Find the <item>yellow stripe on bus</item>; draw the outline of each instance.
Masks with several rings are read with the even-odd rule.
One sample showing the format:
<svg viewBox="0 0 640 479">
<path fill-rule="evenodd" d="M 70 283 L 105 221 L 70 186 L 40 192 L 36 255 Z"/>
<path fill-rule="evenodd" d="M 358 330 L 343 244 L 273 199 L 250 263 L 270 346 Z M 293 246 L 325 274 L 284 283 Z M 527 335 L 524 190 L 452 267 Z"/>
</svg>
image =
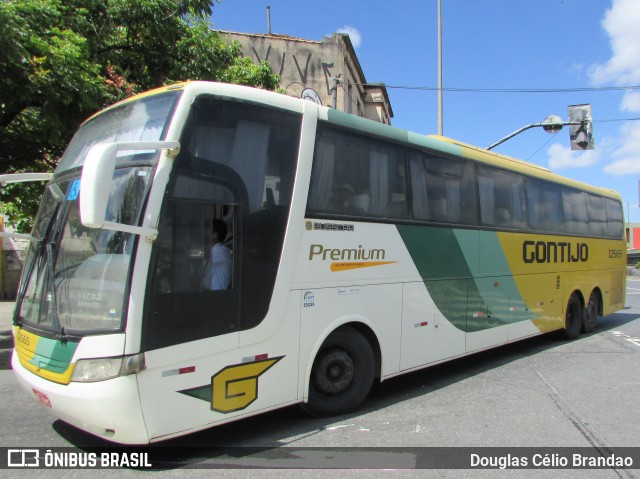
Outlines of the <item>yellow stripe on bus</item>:
<svg viewBox="0 0 640 479">
<path fill-rule="evenodd" d="M 336 272 L 344 271 L 363 268 L 385 265 L 390 264 L 398 263 L 398 261 L 388 261 L 384 262 L 337 262 L 331 263 L 330 267 L 331 271 Z"/>
</svg>

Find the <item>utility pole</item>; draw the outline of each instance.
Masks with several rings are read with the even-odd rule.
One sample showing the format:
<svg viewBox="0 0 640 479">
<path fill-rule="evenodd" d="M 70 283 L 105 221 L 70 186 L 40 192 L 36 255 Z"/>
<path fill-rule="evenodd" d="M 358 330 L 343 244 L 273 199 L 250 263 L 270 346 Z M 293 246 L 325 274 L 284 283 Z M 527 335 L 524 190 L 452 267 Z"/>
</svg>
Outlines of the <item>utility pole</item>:
<svg viewBox="0 0 640 479">
<path fill-rule="evenodd" d="M 266 7 L 267 11 L 267 25 L 268 35 L 270 35 L 272 34 L 271 27 L 271 23 L 270 6 L 268 6 Z"/>
</svg>

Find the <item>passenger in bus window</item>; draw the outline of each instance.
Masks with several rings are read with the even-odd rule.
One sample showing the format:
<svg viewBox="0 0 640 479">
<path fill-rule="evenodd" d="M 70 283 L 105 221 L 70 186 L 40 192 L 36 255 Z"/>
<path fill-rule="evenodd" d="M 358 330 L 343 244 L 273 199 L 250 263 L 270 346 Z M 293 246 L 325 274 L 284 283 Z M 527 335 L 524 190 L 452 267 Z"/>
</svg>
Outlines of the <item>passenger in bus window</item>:
<svg viewBox="0 0 640 479">
<path fill-rule="evenodd" d="M 330 201 L 329 206 L 330 211 L 340 214 L 361 215 L 365 214 L 364 210 L 353 203 L 354 195 L 354 189 L 350 184 L 346 183 L 337 188 L 336 192 Z"/>
<path fill-rule="evenodd" d="M 227 235 L 227 224 L 222 220 L 218 219 L 214 219 L 212 225 L 211 241 L 212 245 L 209 257 L 206 263 L 202 285 L 205 290 L 223 290 L 228 289 L 231 283 L 231 254 L 229 249 L 222 244 Z"/>
</svg>

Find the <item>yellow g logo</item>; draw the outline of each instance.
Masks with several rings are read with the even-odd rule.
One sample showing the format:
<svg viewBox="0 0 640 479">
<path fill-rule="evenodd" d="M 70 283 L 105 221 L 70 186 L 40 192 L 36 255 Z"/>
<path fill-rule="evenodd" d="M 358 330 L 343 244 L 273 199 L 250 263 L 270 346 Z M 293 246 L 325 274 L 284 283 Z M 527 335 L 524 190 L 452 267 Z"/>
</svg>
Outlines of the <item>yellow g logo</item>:
<svg viewBox="0 0 640 479">
<path fill-rule="evenodd" d="M 228 366 L 220 371 L 212 377 L 212 410 L 225 413 L 241 410 L 247 407 L 257 399 L 258 395 L 258 378 L 283 357 L 278 357 L 249 363 Z"/>
<path fill-rule="evenodd" d="M 244 409 L 254 402 L 258 397 L 258 378 L 285 356 L 263 359 L 251 362 L 227 366 L 211 377 L 211 384 L 201 386 L 177 392 L 191 397 L 209 402 L 213 411 L 224 413 L 228 413 Z"/>
</svg>

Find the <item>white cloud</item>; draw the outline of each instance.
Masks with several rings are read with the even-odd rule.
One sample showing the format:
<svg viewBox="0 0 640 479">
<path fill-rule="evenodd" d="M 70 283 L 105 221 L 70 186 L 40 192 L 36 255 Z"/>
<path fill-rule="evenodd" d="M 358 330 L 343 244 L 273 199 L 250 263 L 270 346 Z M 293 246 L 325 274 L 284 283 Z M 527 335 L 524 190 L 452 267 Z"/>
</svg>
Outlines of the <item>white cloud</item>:
<svg viewBox="0 0 640 479">
<path fill-rule="evenodd" d="M 620 105 L 621 110 L 627 112 L 640 112 L 640 92 L 627 92 L 624 96 L 622 101 Z"/>
<path fill-rule="evenodd" d="M 590 166 L 600 161 L 600 154 L 599 150 L 593 150 L 579 151 L 573 150 L 556 142 L 547 150 L 549 169 L 556 170 L 566 168 L 578 168 Z"/>
<path fill-rule="evenodd" d="M 360 32 L 357 28 L 351 26 L 345 25 L 336 30 L 337 33 L 343 33 L 348 34 L 352 43 L 355 48 L 359 48 L 362 42 L 362 36 Z"/>
<path fill-rule="evenodd" d="M 640 79 L 640 3 L 636 0 L 613 0 L 611 8 L 606 13 L 602 23 L 603 27 L 609 36 L 612 50 L 612 57 L 604 64 L 596 65 L 591 68 L 591 78 L 594 83 L 601 84 L 610 82 L 621 85 L 637 84 Z"/>
<path fill-rule="evenodd" d="M 640 173 L 640 123 L 636 122 L 628 122 L 621 127 L 620 131 L 621 143 L 612 151 L 611 156 L 614 160 L 609 164 L 604 167 L 605 172 L 616 176 L 631 175 Z"/>
<path fill-rule="evenodd" d="M 625 158 L 627 159 L 618 160 L 613 162 L 605 167 L 604 170 L 607 173 L 616 176 L 622 176 L 636 174 L 640 173 L 640 162 L 638 162 L 637 158 Z"/>
<path fill-rule="evenodd" d="M 640 84 L 640 2 L 636 0 L 612 0 L 611 8 L 607 10 L 601 24 L 609 37 L 612 54 L 607 62 L 592 66 L 589 71 L 591 80 L 595 85 L 612 84 L 623 86 Z M 640 173 L 640 122 L 627 122 L 620 128 L 617 139 L 606 148 L 606 157 L 612 160 L 604 167 L 604 172 L 615 176 L 634 175 Z M 629 113 L 635 113 L 640 112 L 640 93 L 633 91 L 627 91 L 620 102 L 620 110 Z M 558 155 L 558 161 L 567 160 Z"/>
</svg>

